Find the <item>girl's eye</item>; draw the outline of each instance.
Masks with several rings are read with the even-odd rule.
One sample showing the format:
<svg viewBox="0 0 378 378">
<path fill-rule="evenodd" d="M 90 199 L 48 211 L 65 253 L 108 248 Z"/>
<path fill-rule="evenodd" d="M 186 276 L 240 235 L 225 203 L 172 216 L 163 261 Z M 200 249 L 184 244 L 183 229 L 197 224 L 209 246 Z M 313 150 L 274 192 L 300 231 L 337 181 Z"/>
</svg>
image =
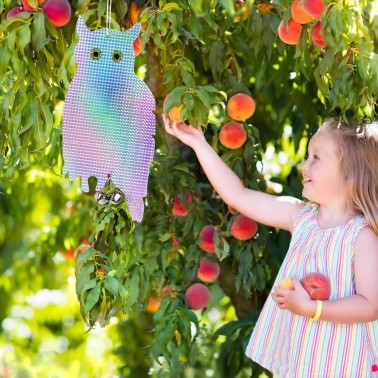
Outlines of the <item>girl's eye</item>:
<svg viewBox="0 0 378 378">
<path fill-rule="evenodd" d="M 314 154 L 314 159 L 317 159 L 315 160 L 319 159 L 319 156 L 317 154 Z"/>
</svg>

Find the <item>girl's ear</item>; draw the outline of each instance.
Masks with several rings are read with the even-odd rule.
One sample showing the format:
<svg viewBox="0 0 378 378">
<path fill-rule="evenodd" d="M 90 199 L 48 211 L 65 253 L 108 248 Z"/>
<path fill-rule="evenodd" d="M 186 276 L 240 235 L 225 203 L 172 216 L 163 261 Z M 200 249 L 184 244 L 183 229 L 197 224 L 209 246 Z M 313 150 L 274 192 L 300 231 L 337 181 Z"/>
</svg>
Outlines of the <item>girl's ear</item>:
<svg viewBox="0 0 378 378">
<path fill-rule="evenodd" d="M 82 16 L 79 16 L 77 22 L 76 26 L 76 30 L 79 35 L 80 36 L 84 35 L 90 32 L 86 25 Z"/>
<path fill-rule="evenodd" d="M 135 23 L 131 28 L 126 31 L 128 36 L 130 36 L 133 42 L 139 35 L 141 30 L 141 24 L 139 23 Z"/>
</svg>

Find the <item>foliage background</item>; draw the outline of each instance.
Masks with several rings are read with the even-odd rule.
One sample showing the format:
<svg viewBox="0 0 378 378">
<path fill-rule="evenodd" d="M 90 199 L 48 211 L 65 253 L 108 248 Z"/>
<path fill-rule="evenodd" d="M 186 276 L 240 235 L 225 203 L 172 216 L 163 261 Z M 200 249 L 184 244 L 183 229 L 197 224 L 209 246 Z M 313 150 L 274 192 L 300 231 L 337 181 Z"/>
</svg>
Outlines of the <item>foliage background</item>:
<svg viewBox="0 0 378 378">
<path fill-rule="evenodd" d="M 300 164 L 305 154 L 307 139 L 327 116 L 352 117 L 360 121 L 375 118 L 378 87 L 378 7 L 376 1 L 324 1 L 327 9 L 322 18 L 327 44 L 325 49 L 316 48 L 309 37 L 311 25 L 305 26 L 298 46 L 289 46 L 278 40 L 277 29 L 280 19 L 289 19 L 291 0 L 279 0 L 272 2 L 246 0 L 238 9 L 232 0 L 139 1 L 138 6 L 144 9 L 139 19 L 146 25 L 142 37 L 144 51 L 135 61 L 136 73 L 147 82 L 157 101 L 156 153 L 151 169 L 144 221 L 140 224 L 130 223 L 126 206 L 96 206 L 93 198 L 95 182 L 91 182 L 91 192 L 82 193 L 79 181 L 62 177 L 61 132 L 62 107 L 66 91 L 76 68 L 73 57 L 76 19 L 81 13 L 90 28 L 105 27 L 106 0 L 73 0 L 71 21 L 62 28 L 52 28 L 42 11 L 8 20 L 5 15 L 18 1 L 0 1 L 0 164 L 0 301 L 0 377 L 171 377 L 248 377 L 269 374 L 244 356 L 244 350 L 255 321 L 287 249 L 289 234 L 259 225 L 258 236 L 245 243 L 230 237 L 229 228 L 234 217 L 209 185 L 192 151 L 168 136 L 161 129 L 162 104 L 168 93 L 167 108 L 184 102 L 183 114 L 193 123 L 206 126 L 206 136 L 214 148 L 249 187 L 274 193 L 301 196 Z M 208 285 L 213 296 L 205 311 L 194 312 L 187 308 L 184 291 L 196 278 L 198 259 L 205 254 L 199 247 L 198 231 L 207 223 L 220 227 L 215 259 L 221 260 L 221 275 L 218 281 Z M 229 120 L 225 110 L 226 99 L 236 92 L 250 93 L 256 101 L 256 112 L 244 125 L 248 133 L 247 144 L 238 150 L 227 150 L 218 143 L 219 127 Z M 112 27 L 124 30 L 130 25 L 131 3 L 117 0 L 113 4 Z M 186 218 L 171 216 L 172 201 L 176 195 L 183 199 L 188 191 L 197 198 Z M 156 313 L 146 311 L 150 296 L 159 294 L 168 285 L 173 293 L 165 297 Z M 174 237 L 180 241 L 180 249 L 172 254 Z M 102 267 L 105 279 L 96 274 Z"/>
</svg>

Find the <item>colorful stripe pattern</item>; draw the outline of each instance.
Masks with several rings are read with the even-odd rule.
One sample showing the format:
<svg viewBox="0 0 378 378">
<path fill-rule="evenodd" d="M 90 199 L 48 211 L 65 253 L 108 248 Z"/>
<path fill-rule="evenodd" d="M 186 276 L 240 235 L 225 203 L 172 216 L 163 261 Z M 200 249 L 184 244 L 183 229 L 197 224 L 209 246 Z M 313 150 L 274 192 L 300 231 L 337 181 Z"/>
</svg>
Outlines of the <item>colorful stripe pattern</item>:
<svg viewBox="0 0 378 378">
<path fill-rule="evenodd" d="M 378 377 L 378 321 L 356 324 L 338 324 L 322 321 L 313 321 L 309 319 L 278 308 L 269 295 L 251 337 L 245 354 L 261 365 L 283 378 L 310 378 L 314 377 L 331 378 L 357 378 Z M 288 252 L 277 276 L 275 286 L 282 278 L 295 276 L 299 279 L 311 272 L 320 272 L 329 277 L 331 282 L 331 300 L 353 295 L 355 291 L 353 265 L 355 241 L 360 230 L 368 225 L 363 216 L 357 216 L 343 225 L 327 229 L 321 229 L 317 224 L 318 208 L 308 205 L 299 212 Z"/>
</svg>

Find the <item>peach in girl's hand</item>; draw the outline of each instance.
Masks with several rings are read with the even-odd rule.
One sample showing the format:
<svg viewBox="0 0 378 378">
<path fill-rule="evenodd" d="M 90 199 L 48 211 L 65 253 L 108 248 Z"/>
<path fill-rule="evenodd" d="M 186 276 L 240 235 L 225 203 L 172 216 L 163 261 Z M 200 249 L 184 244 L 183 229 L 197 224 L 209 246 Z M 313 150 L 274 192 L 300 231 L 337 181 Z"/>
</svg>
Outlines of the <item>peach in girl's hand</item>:
<svg viewBox="0 0 378 378">
<path fill-rule="evenodd" d="M 313 272 L 308 274 L 300 280 L 300 282 L 304 288 L 308 293 L 313 300 L 328 300 L 330 296 L 331 290 L 329 278 L 322 274 L 317 272 Z"/>
<path fill-rule="evenodd" d="M 279 287 L 285 289 L 294 290 L 294 284 L 291 278 L 283 278 L 278 284 Z"/>
</svg>

